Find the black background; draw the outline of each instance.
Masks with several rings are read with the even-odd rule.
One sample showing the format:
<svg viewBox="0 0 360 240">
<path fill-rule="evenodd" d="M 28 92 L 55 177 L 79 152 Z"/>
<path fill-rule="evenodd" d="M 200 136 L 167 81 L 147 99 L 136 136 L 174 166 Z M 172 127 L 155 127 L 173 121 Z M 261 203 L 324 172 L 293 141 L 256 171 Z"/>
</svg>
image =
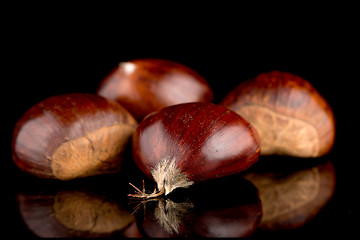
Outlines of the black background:
<svg viewBox="0 0 360 240">
<path fill-rule="evenodd" d="M 50 96 L 75 92 L 94 92 L 102 78 L 120 62 L 138 58 L 161 58 L 179 62 L 193 69 L 205 77 L 213 89 L 215 97 L 214 102 L 218 102 L 232 89 L 241 82 L 260 73 L 272 70 L 287 71 L 298 75 L 310 81 L 315 88 L 326 98 L 334 111 L 336 120 L 336 139 L 334 147 L 330 154 L 326 156 L 334 163 L 337 177 L 335 195 L 320 213 L 304 227 L 285 236 L 316 236 L 350 235 L 358 224 L 356 194 L 358 189 L 357 166 L 358 155 L 355 144 L 358 140 L 357 118 L 359 106 L 357 89 L 359 62 L 359 51 L 352 24 L 354 20 L 348 15 L 344 18 L 333 15 L 319 17 L 317 22 L 312 20 L 305 22 L 305 15 L 284 15 L 275 21 L 268 21 L 272 14 L 255 24 L 259 14 L 256 9 L 251 17 L 234 17 L 234 13 L 221 17 L 216 14 L 209 14 L 209 19 L 200 17 L 197 21 L 190 19 L 186 11 L 178 15 L 172 15 L 172 11 L 139 13 L 135 8 L 99 9 L 94 5 L 90 10 L 79 7 L 66 7 L 59 9 L 48 5 L 44 10 L 10 7 L 11 12 L 3 19 L 2 70 L 2 93 L 4 145 L 3 167 L 4 209 L 5 234 L 13 237 L 22 236 L 31 236 L 18 215 L 15 197 L 18 188 L 26 178 L 14 165 L 11 158 L 11 138 L 15 123 L 31 106 Z M 197 15 L 198 10 L 190 11 L 191 15 Z M 128 17 L 122 16 L 126 11 L 131 12 Z"/>
</svg>

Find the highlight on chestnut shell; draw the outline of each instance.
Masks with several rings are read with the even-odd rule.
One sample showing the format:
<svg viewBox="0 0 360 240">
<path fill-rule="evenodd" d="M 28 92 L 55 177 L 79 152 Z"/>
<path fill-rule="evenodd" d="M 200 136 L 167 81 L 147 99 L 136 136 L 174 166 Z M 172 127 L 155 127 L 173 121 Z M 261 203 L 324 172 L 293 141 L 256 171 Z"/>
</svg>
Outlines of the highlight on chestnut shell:
<svg viewBox="0 0 360 240">
<path fill-rule="evenodd" d="M 306 80 L 293 74 L 279 71 L 271 71 L 273 72 L 263 73 L 251 79 L 240 84 L 224 98 L 220 104 L 236 112 L 242 116 L 254 126 L 259 134 L 261 142 L 261 155 L 268 155 L 276 154 L 307 158 L 314 157 L 318 157 L 326 154 L 331 150 L 334 143 L 335 135 L 335 121 L 333 112 L 330 106 L 324 97 Z"/>
<path fill-rule="evenodd" d="M 53 178 L 63 180 L 70 180 L 75 178 L 119 171 L 124 150 L 136 128 L 137 123 L 133 116 L 124 108 L 117 103 L 106 99 L 95 94 L 74 93 L 50 97 L 36 104 L 25 113 L 16 124 L 13 135 L 12 144 L 12 154 L 15 164 L 25 172 L 43 178 Z"/>
<path fill-rule="evenodd" d="M 174 105 L 164 108 L 159 111 L 149 115 L 140 122 L 134 134 L 132 144 L 134 161 L 145 174 L 156 182 L 157 188 L 151 193 L 136 188 L 136 193 L 128 195 L 137 198 L 150 198 L 168 194 L 177 188 L 186 188 L 195 183 L 239 173 L 247 169 L 258 160 L 260 149 L 259 138 L 255 129 L 244 119 L 234 112 L 224 107 L 210 103 L 202 103 L 197 102 Z"/>
<path fill-rule="evenodd" d="M 177 104 L 189 102 L 211 102 L 213 99 L 213 92 L 206 80 L 199 73 L 184 65 L 173 61 L 161 59 L 137 59 L 125 62 L 122 62 L 109 73 L 101 82 L 97 90 L 97 94 L 107 98 L 118 102 L 127 109 L 138 120 L 142 119 L 151 112 L 159 110 L 164 107 Z"/>
</svg>

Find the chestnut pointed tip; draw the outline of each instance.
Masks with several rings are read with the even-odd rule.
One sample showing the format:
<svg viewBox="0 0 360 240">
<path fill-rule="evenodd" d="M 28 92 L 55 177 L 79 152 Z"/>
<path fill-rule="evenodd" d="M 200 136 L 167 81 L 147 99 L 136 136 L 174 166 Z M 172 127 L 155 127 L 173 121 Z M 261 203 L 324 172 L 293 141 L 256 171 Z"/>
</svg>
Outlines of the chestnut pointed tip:
<svg viewBox="0 0 360 240">
<path fill-rule="evenodd" d="M 143 189 L 141 190 L 131 183 L 128 184 L 135 188 L 135 194 L 128 194 L 128 198 L 129 197 L 137 199 L 147 199 L 156 198 L 164 194 L 165 190 L 164 188 L 161 188 L 161 190 L 153 189 L 155 190 L 151 193 L 146 193 L 145 185 L 143 179 Z"/>
</svg>

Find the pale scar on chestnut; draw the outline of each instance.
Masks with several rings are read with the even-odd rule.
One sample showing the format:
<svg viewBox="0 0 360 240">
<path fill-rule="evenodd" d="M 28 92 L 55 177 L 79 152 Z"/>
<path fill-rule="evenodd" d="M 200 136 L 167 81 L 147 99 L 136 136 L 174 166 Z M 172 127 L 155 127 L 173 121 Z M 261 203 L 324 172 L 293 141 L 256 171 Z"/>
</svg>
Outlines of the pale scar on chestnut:
<svg viewBox="0 0 360 240">
<path fill-rule="evenodd" d="M 76 138 L 65 142 L 57 148 L 51 157 L 52 161 L 51 167 L 55 177 L 62 180 L 67 180 L 79 177 L 84 177 L 96 174 L 96 172 L 103 168 L 112 164 L 112 161 L 116 155 L 123 151 L 129 139 L 135 130 L 134 125 L 122 124 L 113 124 L 115 125 L 100 128 L 93 131 L 82 137 Z"/>
<path fill-rule="evenodd" d="M 305 121 L 281 114 L 262 106 L 256 105 L 248 105 L 236 110 L 237 113 L 241 115 L 250 122 L 251 122 L 259 134 L 261 139 L 261 155 L 270 155 L 276 153 L 296 156 L 301 157 L 315 157 L 319 154 L 320 144 L 320 139 L 316 128 L 311 124 Z"/>
</svg>

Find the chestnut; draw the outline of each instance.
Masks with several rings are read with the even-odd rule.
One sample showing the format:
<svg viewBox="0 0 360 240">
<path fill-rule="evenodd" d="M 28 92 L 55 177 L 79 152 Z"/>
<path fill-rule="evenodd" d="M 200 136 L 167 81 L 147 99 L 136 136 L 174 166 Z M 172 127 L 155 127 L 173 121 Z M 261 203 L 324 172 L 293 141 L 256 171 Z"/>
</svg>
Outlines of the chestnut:
<svg viewBox="0 0 360 240">
<path fill-rule="evenodd" d="M 118 104 L 95 94 L 79 93 L 72 93 L 50 97 L 38 103 L 28 110 L 15 125 L 12 142 L 12 154 L 15 164 L 23 171 L 41 178 L 51 178 L 65 180 L 105 173 L 115 172 L 119 170 L 124 150 L 136 128 L 137 122 L 128 111 Z"/>
<path fill-rule="evenodd" d="M 188 102 L 211 102 L 213 99 L 213 93 L 209 85 L 205 79 L 195 71 L 184 65 L 173 61 L 161 59 L 137 59 L 125 62 L 122 62 L 109 73 L 101 82 L 97 90 L 97 94 L 107 98 L 118 102 L 128 110 L 139 121 L 148 114 L 167 106 Z"/>
<path fill-rule="evenodd" d="M 333 164 L 329 161 L 313 166 L 309 166 L 296 169 L 290 167 L 286 168 L 277 165 L 285 165 L 284 162 L 290 160 L 285 160 L 277 163 L 271 163 L 272 166 L 262 167 L 266 170 L 253 169 L 249 172 L 242 176 L 253 183 L 259 191 L 259 195 L 262 203 L 263 215 L 259 227 L 261 229 L 274 231 L 296 229 L 301 227 L 315 217 L 328 202 L 334 194 L 335 186 L 335 173 Z"/>
<path fill-rule="evenodd" d="M 256 130 L 244 119 L 234 112 L 224 107 L 210 103 L 193 102 L 175 105 L 164 108 L 145 117 L 139 124 L 133 136 L 132 146 L 134 161 L 147 176 L 155 180 L 158 190 L 150 195 L 138 189 L 136 194 L 131 194 L 132 197 L 155 197 L 164 193 L 166 195 L 178 187 L 185 188 L 190 186 L 194 183 L 230 175 L 244 171 L 257 161 L 260 151 L 259 139 Z"/>
<path fill-rule="evenodd" d="M 240 84 L 224 98 L 220 105 L 225 106 L 241 115 L 255 127 L 259 134 L 261 142 L 261 155 L 268 155 L 276 154 L 307 158 L 312 157 L 318 157 L 327 154 L 333 146 L 335 134 L 335 122 L 333 112 L 329 104 L 311 84 L 306 80 L 291 73 L 276 71 L 263 73 L 251 79 Z"/>
</svg>

